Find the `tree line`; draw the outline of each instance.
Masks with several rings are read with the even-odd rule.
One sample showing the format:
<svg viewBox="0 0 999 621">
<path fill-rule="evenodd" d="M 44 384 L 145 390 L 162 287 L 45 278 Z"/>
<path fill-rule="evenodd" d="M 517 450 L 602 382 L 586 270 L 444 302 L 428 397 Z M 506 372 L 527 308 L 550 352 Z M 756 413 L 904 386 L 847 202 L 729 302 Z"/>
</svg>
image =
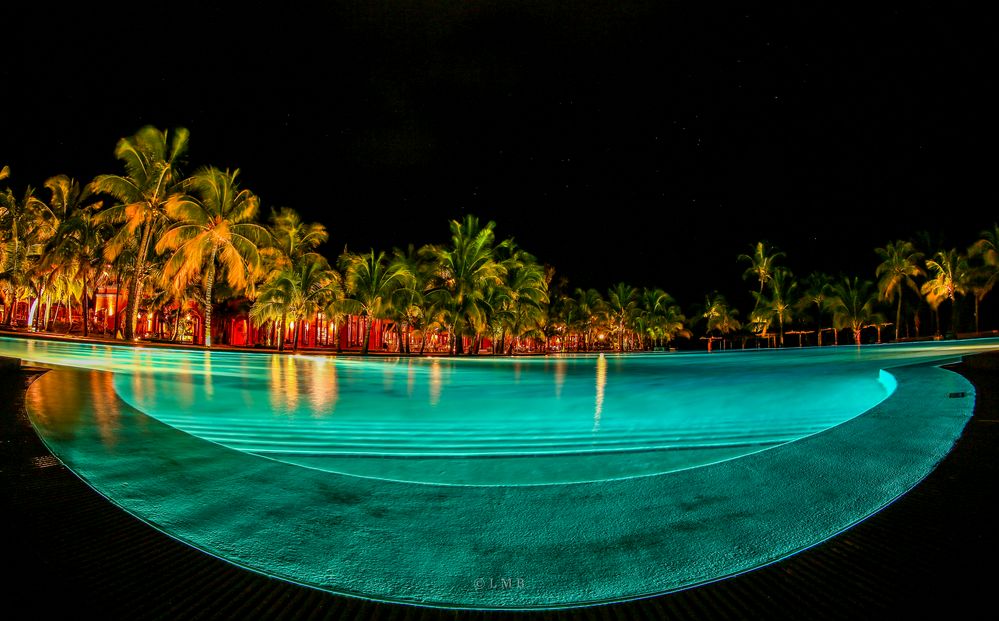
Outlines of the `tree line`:
<svg viewBox="0 0 999 621">
<path fill-rule="evenodd" d="M 322 224 L 305 222 L 292 208 L 273 209 L 263 221 L 259 196 L 241 186 L 239 171 L 206 166 L 185 172 L 190 133 L 182 128 L 167 132 L 148 126 L 116 143 L 115 155 L 124 169 L 118 174 L 102 174 L 85 184 L 61 174 L 44 181 L 47 198 L 29 186 L 19 195 L 7 186 L 0 191 L 0 289 L 4 304 L 4 325 L 12 327 L 18 302 L 29 303 L 25 322 L 40 330 L 52 329 L 61 309 L 66 331 L 77 325 L 85 337 L 92 333 L 94 295 L 99 288 L 112 287 L 126 296 L 126 306 L 120 320 L 120 339 L 131 340 L 144 336 L 137 320 L 140 310 L 156 315 L 176 341 L 187 308 L 199 308 L 206 348 L 213 345 L 213 317 L 219 309 L 235 307 L 246 314 L 268 346 L 299 348 L 303 326 L 325 326 L 326 340 L 340 349 L 340 332 L 350 316 L 362 318 L 361 353 L 368 353 L 373 321 L 380 320 L 394 332 L 396 352 L 425 354 L 431 336 L 453 354 L 478 353 L 486 345 L 494 353 L 529 351 L 644 350 L 669 347 L 679 339 L 690 339 L 698 326 L 708 345 L 719 339 L 724 346 L 762 337 L 782 347 L 787 333 L 814 334 L 820 346 L 827 331 L 835 343 L 845 329 L 859 345 L 863 328 L 893 326 L 895 338 L 921 334 L 921 307 L 929 308 L 939 335 L 941 304 L 951 305 L 951 332 L 957 332 L 955 305 L 965 295 L 974 299 L 975 332 L 979 331 L 978 306 L 994 286 L 999 268 L 999 226 L 983 232 L 969 248 L 923 252 L 914 241 L 897 240 L 877 249 L 876 281 L 814 273 L 798 280 L 783 264 L 785 254 L 761 241 L 737 258 L 747 266 L 743 277 L 753 282 L 754 305 L 743 322 L 722 294 L 713 293 L 686 315 L 675 300 L 661 288 L 640 288 L 621 282 L 604 291 L 574 288 L 509 238 L 497 238 L 494 222 L 482 223 L 473 216 L 451 221 L 449 242 L 382 251 L 346 252 L 332 262 L 317 251 L 330 235 Z M 6 184 L 11 170 L 0 168 L 0 181 Z"/>
</svg>

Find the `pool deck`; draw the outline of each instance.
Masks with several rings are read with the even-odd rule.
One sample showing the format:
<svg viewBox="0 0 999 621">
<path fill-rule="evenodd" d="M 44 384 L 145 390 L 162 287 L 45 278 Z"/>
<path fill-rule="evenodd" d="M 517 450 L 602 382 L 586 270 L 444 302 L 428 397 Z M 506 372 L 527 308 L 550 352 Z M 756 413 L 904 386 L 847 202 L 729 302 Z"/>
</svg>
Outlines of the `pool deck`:
<svg viewBox="0 0 999 621">
<path fill-rule="evenodd" d="M 366 602 L 326 594 L 245 571 L 180 543 L 124 513 L 80 481 L 47 452 L 25 417 L 22 397 L 26 374 L 0 373 L 0 393 L 8 397 L 0 407 L 0 487 L 3 491 L 4 554 L 9 566 L 21 569 L 4 587 L 7 601 L 23 599 L 41 612 L 57 605 L 79 612 L 88 608 L 108 617 L 151 618 L 161 617 L 471 619 L 510 617 L 511 613 L 446 611 Z M 635 602 L 570 611 L 529 613 L 538 618 L 623 619 L 637 618 L 826 617 L 869 616 L 894 609 L 922 610 L 944 604 L 954 613 L 991 601 L 999 539 L 989 508 L 997 499 L 999 423 L 999 355 L 985 355 L 955 367 L 977 387 L 975 414 L 953 451 L 925 481 L 883 511 L 821 545 L 770 566 L 695 589 Z"/>
</svg>

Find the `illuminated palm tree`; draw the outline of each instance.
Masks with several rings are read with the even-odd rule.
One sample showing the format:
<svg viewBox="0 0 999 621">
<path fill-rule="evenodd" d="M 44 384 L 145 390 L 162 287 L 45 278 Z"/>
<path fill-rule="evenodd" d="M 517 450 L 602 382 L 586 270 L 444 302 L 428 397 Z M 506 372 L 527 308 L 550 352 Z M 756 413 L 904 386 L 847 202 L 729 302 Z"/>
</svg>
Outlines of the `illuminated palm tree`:
<svg viewBox="0 0 999 621">
<path fill-rule="evenodd" d="M 728 333 L 741 329 L 741 323 L 737 320 L 738 313 L 737 309 L 730 308 L 724 296 L 716 292 L 711 296 L 706 297 L 702 316 L 706 321 L 706 332 L 710 334 L 714 331 L 718 332 L 723 339 Z"/>
<path fill-rule="evenodd" d="M 169 250 L 176 251 L 164 265 L 164 277 L 182 285 L 199 279 L 203 286 L 204 346 L 211 347 L 213 289 L 216 279 L 222 279 L 236 291 L 244 290 L 253 275 L 260 267 L 259 245 L 266 241 L 268 233 L 263 227 L 253 221 L 259 208 L 259 200 L 251 191 L 239 188 L 237 181 L 239 171 L 223 171 L 210 166 L 201 169 L 182 184 L 186 193 L 171 196 L 165 204 L 165 211 L 173 222 L 155 245 L 157 254 Z"/>
<path fill-rule="evenodd" d="M 743 275 L 743 279 L 756 278 L 759 284 L 758 294 L 762 295 L 766 283 L 772 279 L 776 268 L 776 261 L 780 258 L 785 256 L 784 252 L 779 251 L 775 248 L 767 248 L 766 242 L 759 241 L 752 247 L 752 255 L 740 254 L 736 260 L 750 263 L 750 267 L 746 269 Z"/>
<path fill-rule="evenodd" d="M 804 280 L 804 290 L 796 305 L 797 309 L 803 311 L 811 306 L 815 306 L 816 318 L 817 345 L 822 347 L 822 314 L 826 307 L 825 302 L 829 295 L 829 288 L 832 283 L 831 277 L 821 272 L 813 272 Z"/>
<path fill-rule="evenodd" d="M 362 316 L 364 321 L 364 335 L 361 353 L 366 355 L 369 350 L 369 344 L 373 319 L 386 319 L 390 313 L 393 296 L 398 289 L 410 285 L 413 277 L 405 265 L 397 261 L 389 261 L 383 251 L 376 254 L 373 250 L 366 254 L 346 254 L 342 257 L 348 298 L 343 302 L 348 311 Z"/>
<path fill-rule="evenodd" d="M 248 289 L 259 289 L 259 294 L 263 299 L 254 315 L 255 325 L 259 326 L 269 321 L 275 326 L 280 326 L 279 352 L 284 350 L 287 317 L 289 313 L 295 318 L 299 312 L 294 306 L 302 301 L 303 280 L 307 280 L 318 261 L 327 261 L 314 251 L 322 243 L 328 240 L 328 232 L 323 224 L 304 222 L 296 211 L 286 206 L 277 211 L 272 210 L 269 220 L 268 233 L 268 243 L 259 248 L 262 267 L 259 287 L 255 284 Z M 338 292 L 342 298 L 342 289 L 338 287 L 333 291 L 327 292 L 332 297 L 323 300 L 316 312 L 322 311 L 330 320 L 331 305 Z M 326 263 L 321 271 L 334 282 L 342 284 L 342 278 L 338 272 Z M 300 332 L 301 318 L 294 321 L 296 335 Z M 295 335 L 292 342 L 297 349 L 298 339 Z M 337 319 L 342 318 L 342 314 L 335 314 Z"/>
<path fill-rule="evenodd" d="M 758 317 L 757 322 L 768 327 L 773 319 L 777 318 L 779 329 L 779 344 L 783 348 L 783 329 L 785 321 L 790 320 L 793 314 L 793 293 L 797 286 L 790 271 L 785 268 L 776 267 L 770 276 L 771 288 L 771 293 L 769 297 L 765 296 L 760 293 L 753 292 L 756 302 L 754 314 Z"/>
<path fill-rule="evenodd" d="M 101 219 L 107 222 L 124 224 L 106 245 L 105 257 L 113 262 L 134 237 L 138 237 L 134 266 L 128 292 L 124 335 L 126 340 L 134 340 L 140 293 L 147 271 L 145 265 L 156 234 L 167 223 L 166 204 L 178 191 L 182 178 L 177 168 L 188 147 L 189 131 L 180 127 L 171 134 L 146 125 L 133 136 L 120 139 L 115 150 L 115 157 L 123 162 L 125 175 L 99 175 L 91 184 L 92 191 L 110 195 L 119 202 L 101 213 Z"/>
<path fill-rule="evenodd" d="M 314 251 L 319 245 L 327 241 L 329 236 L 325 226 L 319 223 L 304 223 L 296 211 L 286 206 L 277 211 L 272 211 L 269 221 L 269 229 L 272 241 L 272 247 L 279 251 L 281 256 L 287 258 L 289 263 L 294 263 L 296 259 Z"/>
<path fill-rule="evenodd" d="M 649 318 L 651 319 L 653 336 L 658 339 L 664 348 L 668 348 L 671 342 L 678 337 L 690 338 L 691 332 L 687 325 L 687 318 L 671 296 L 660 289 L 653 289 L 650 293 L 643 296 Z"/>
<path fill-rule="evenodd" d="M 631 322 L 638 310 L 638 289 L 621 282 L 609 289 L 606 300 L 608 319 L 618 337 L 618 351 L 624 351 L 624 340 L 625 332 L 630 329 Z"/>
<path fill-rule="evenodd" d="M 994 224 L 992 228 L 980 232 L 980 238 L 969 249 L 969 257 L 979 258 L 983 263 L 975 268 L 970 287 L 974 295 L 975 301 L 975 314 L 976 332 L 980 332 L 979 317 L 979 304 L 993 288 L 999 278 L 999 224 Z"/>
<path fill-rule="evenodd" d="M 490 309 L 485 299 L 486 286 L 501 284 L 506 274 L 506 267 L 494 257 L 494 221 L 481 227 L 477 218 L 469 215 L 462 221 L 452 220 L 449 225 L 451 233 L 451 244 L 447 247 L 430 247 L 428 251 L 434 253 L 437 270 L 428 296 L 445 314 L 452 342 L 452 353 L 464 354 L 462 336 L 466 325 L 486 325 Z"/>
<path fill-rule="evenodd" d="M 515 342 L 531 333 L 535 333 L 542 324 L 549 300 L 548 289 L 551 274 L 546 272 L 545 268 L 537 262 L 534 256 L 521 249 L 512 240 L 508 240 L 497 249 L 506 274 L 501 285 L 491 288 L 498 293 L 496 302 L 493 306 L 499 316 L 500 350 L 505 346 L 506 334 L 510 333 L 511 339 L 506 352 L 509 356 L 513 353 Z"/>
<path fill-rule="evenodd" d="M 932 273 L 932 277 L 922 284 L 921 291 L 931 306 L 937 314 L 937 331 L 939 335 L 939 306 L 945 300 L 949 300 L 951 304 L 951 331 L 956 332 L 957 313 L 956 306 L 956 296 L 965 294 L 971 274 L 969 265 L 966 257 L 955 249 L 947 251 L 940 251 L 935 254 L 933 259 L 926 261 L 927 268 Z"/>
<path fill-rule="evenodd" d="M 78 278 L 75 269 L 79 266 L 71 263 L 56 271 L 49 287 L 49 294 L 56 307 L 55 315 L 58 316 L 58 307 L 62 305 L 66 312 L 66 332 L 68 333 L 72 327 L 72 306 L 75 300 L 82 298 L 82 279 Z M 46 317 L 44 329 L 48 330 L 49 323 Z"/>
<path fill-rule="evenodd" d="M 260 287 L 257 296 L 249 313 L 249 318 L 257 328 L 269 322 L 278 342 L 278 351 L 284 351 L 287 318 L 289 313 L 293 313 L 297 295 L 294 276 L 288 271 L 276 271 Z"/>
<path fill-rule="evenodd" d="M 103 245 L 112 233 L 112 227 L 98 217 L 102 202 L 85 204 L 89 196 L 89 190 L 80 188 L 77 182 L 63 175 L 49 179 L 45 184 L 53 193 L 51 203 L 59 212 L 66 214 L 60 223 L 55 235 L 52 255 L 75 264 L 82 286 L 82 317 L 83 335 L 88 337 L 90 329 L 90 317 L 89 300 L 91 292 L 96 289 L 98 279 L 103 272 L 101 265 L 103 261 Z"/>
<path fill-rule="evenodd" d="M 35 196 L 33 188 L 28 187 L 19 199 L 10 189 L 5 189 L 0 195 L 0 285 L 5 291 L 4 297 L 9 307 L 4 324 L 11 326 L 18 300 L 24 299 L 32 285 L 33 271 L 43 254 L 45 245 L 54 234 L 57 220 L 46 203 Z"/>
<path fill-rule="evenodd" d="M 876 295 L 872 290 L 874 285 L 868 280 L 861 281 L 856 276 L 852 279 L 846 278 L 830 287 L 829 296 L 826 300 L 826 306 L 833 316 L 833 325 L 835 329 L 851 328 L 855 344 L 860 345 L 861 330 L 875 322 L 882 321 L 881 315 L 874 310 Z"/>
<path fill-rule="evenodd" d="M 394 323 L 398 338 L 397 349 L 398 353 L 410 353 L 410 335 L 412 330 L 418 330 L 422 328 L 426 304 L 424 296 L 431 274 L 432 268 L 420 251 L 412 243 L 404 250 L 397 248 L 393 250 L 393 260 L 404 266 L 412 277 L 405 286 L 396 290 L 389 317 Z"/>
<path fill-rule="evenodd" d="M 888 244 L 883 248 L 874 249 L 881 261 L 876 270 L 876 275 L 880 277 L 878 284 L 880 299 L 891 303 L 898 296 L 898 304 L 896 314 L 896 340 L 898 340 L 901 330 L 902 305 L 903 301 L 903 285 L 918 293 L 919 291 L 914 278 L 926 275 L 919 264 L 924 254 L 917 251 L 911 242 L 899 240 Z"/>
<path fill-rule="evenodd" d="M 250 317 L 258 326 L 281 317 L 281 337 L 279 341 L 279 350 L 283 350 L 285 325 L 286 320 L 289 315 L 293 318 L 294 324 L 292 341 L 293 351 L 297 351 L 300 342 L 301 326 L 307 317 L 311 317 L 327 308 L 331 300 L 337 297 L 341 286 L 339 274 L 330 269 L 326 258 L 314 253 L 308 253 L 298 258 L 294 265 L 280 271 L 262 285 L 258 297 L 250 311 Z"/>
<path fill-rule="evenodd" d="M 346 298 L 346 292 L 343 284 L 344 280 L 343 274 L 339 271 L 332 268 L 330 269 L 336 273 L 336 278 L 341 284 L 326 301 L 326 304 L 322 311 L 327 320 L 333 327 L 333 338 L 337 354 L 342 352 L 342 346 L 340 336 L 340 327 L 347 319 L 349 315 L 349 307 L 353 307 Z"/>
</svg>

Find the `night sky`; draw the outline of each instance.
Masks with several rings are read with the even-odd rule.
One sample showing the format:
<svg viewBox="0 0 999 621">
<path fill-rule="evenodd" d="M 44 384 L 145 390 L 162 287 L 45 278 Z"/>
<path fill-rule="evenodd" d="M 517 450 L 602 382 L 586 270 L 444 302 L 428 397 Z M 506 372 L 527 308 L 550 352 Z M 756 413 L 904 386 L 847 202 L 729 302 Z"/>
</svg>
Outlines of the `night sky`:
<svg viewBox="0 0 999 621">
<path fill-rule="evenodd" d="M 786 264 L 801 276 L 814 269 L 853 272 L 873 279 L 874 246 L 927 229 L 950 246 L 965 246 L 996 219 L 995 24 L 980 15 L 922 3 L 869 3 L 860 14 L 836 7 L 726 11 L 711 3 L 626 2 L 368 2 L 332 2 L 320 12 L 292 12 L 287 3 L 248 4 L 236 14 L 205 7 L 193 12 L 169 3 L 158 16 L 120 13 L 114 18 L 35 5 L 34 15 L 4 13 L 0 161 L 11 165 L 15 189 L 63 172 L 85 181 L 97 173 L 122 170 L 113 157 L 114 142 L 145 124 L 191 129 L 190 169 L 203 164 L 241 168 L 245 185 L 261 195 L 265 207 L 290 206 L 331 230 L 326 253 L 446 241 L 446 220 L 471 213 L 497 221 L 499 236 L 511 236 L 575 285 L 605 288 L 616 280 L 665 287 L 686 307 L 716 287 L 744 305 L 748 297 L 735 256 L 762 238 L 789 252 Z"/>
</svg>

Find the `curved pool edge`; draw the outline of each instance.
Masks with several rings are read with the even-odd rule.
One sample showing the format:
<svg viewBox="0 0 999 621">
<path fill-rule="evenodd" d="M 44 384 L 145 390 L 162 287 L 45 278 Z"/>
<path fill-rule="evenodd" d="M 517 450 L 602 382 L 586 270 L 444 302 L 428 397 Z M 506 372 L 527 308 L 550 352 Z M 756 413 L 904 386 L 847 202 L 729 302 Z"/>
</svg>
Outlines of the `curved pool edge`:
<svg viewBox="0 0 999 621">
<path fill-rule="evenodd" d="M 187 541 L 193 545 L 209 553 L 241 566 L 247 567 L 268 575 L 274 576 L 341 594 L 368 599 L 398 603 L 424 605 L 422 606 L 434 605 L 449 608 L 496 609 L 518 609 L 522 610 L 577 607 L 596 604 L 630 600 L 644 597 L 648 597 L 713 581 L 722 576 L 709 577 L 701 575 L 701 579 L 697 579 L 696 571 L 692 574 L 688 571 L 684 579 L 674 579 L 674 586 L 665 588 L 663 582 L 664 578 L 661 574 L 653 580 L 659 580 L 659 585 L 652 589 L 645 592 L 633 590 L 627 595 L 621 593 L 613 594 L 607 597 L 606 587 L 603 593 L 604 597 L 589 597 L 584 600 L 578 598 L 574 601 L 562 602 L 534 603 L 511 601 L 517 598 L 506 597 L 507 601 L 501 602 L 497 605 L 484 605 L 482 601 L 468 601 L 469 584 L 465 582 L 463 590 L 460 586 L 456 592 L 466 591 L 465 602 L 460 603 L 436 601 L 427 599 L 410 597 L 373 597 L 369 591 L 359 590 L 348 590 L 341 588 L 331 587 L 329 583 L 322 584 L 292 576 L 288 576 L 284 572 L 276 571 L 262 571 L 256 568 L 260 563 L 254 561 L 252 554 L 248 561 L 245 557 L 246 553 L 244 549 L 242 558 L 239 552 L 231 553 L 211 547 L 211 542 L 206 542 L 202 536 L 199 544 L 198 537 L 191 538 L 179 537 L 171 531 L 171 527 L 177 529 L 177 525 L 169 523 L 169 520 L 165 520 L 166 524 L 157 527 L 182 540 Z M 859 516 L 845 524 L 840 524 L 839 528 L 827 531 L 822 538 L 811 537 L 806 541 L 802 541 L 793 537 L 793 533 L 784 533 L 782 537 L 777 537 L 775 544 L 781 546 L 783 551 L 778 554 L 764 554 L 767 558 L 760 558 L 759 551 L 747 550 L 742 550 L 742 556 L 753 556 L 756 560 L 748 566 L 739 568 L 726 572 L 725 577 L 760 567 L 764 565 L 786 557 L 831 537 L 875 512 L 902 494 L 920 481 L 947 453 L 963 427 L 973 406 L 973 400 L 968 399 L 941 401 L 948 398 L 941 392 L 931 400 L 942 406 L 956 406 L 958 401 L 963 401 L 963 407 L 952 408 L 948 407 L 941 407 L 941 412 L 932 413 L 928 416 L 924 415 L 917 417 L 921 420 L 937 420 L 944 419 L 954 424 L 944 426 L 950 429 L 950 433 L 945 433 L 939 438 L 940 442 L 935 443 L 930 449 L 934 458 L 927 464 L 926 460 L 923 460 L 924 469 L 916 476 L 911 476 L 915 471 L 909 470 L 910 477 L 905 477 L 905 481 L 891 480 L 889 487 L 895 492 L 891 495 L 880 496 L 882 501 L 875 506 L 867 498 L 866 505 L 862 498 L 854 501 L 865 505 L 869 509 L 873 509 Z M 668 526 L 675 527 L 685 523 L 682 517 L 691 518 L 697 516 L 702 518 L 709 514 L 724 516 L 724 512 L 719 510 L 717 500 L 710 504 L 716 504 L 715 508 L 707 512 L 704 506 L 698 507 L 697 502 L 706 500 L 703 495 L 691 494 L 690 489 L 705 489 L 702 484 L 699 488 L 696 484 L 691 488 L 691 484 L 697 483 L 697 479 L 704 479 L 696 476 L 693 480 L 688 477 L 677 477 L 677 473 L 657 476 L 655 489 L 650 489 L 648 485 L 639 485 L 632 481 L 625 481 L 620 485 L 609 485 L 597 484 L 597 487 L 612 487 L 617 488 L 613 494 L 603 493 L 608 490 L 589 490 L 594 493 L 594 498 L 590 499 L 594 506 L 598 505 L 603 507 L 604 511 L 595 511 L 593 507 L 587 507 L 589 511 L 587 516 L 606 519 L 615 514 L 614 509 L 626 511 L 630 510 L 633 517 L 640 517 L 635 514 L 636 507 L 623 507 L 615 505 L 607 496 L 615 496 L 625 490 L 619 489 L 623 486 L 634 492 L 658 492 L 687 490 L 685 494 L 680 492 L 672 499 L 676 502 L 664 502 L 662 498 L 652 498 L 638 494 L 635 498 L 643 499 L 652 506 L 661 510 L 670 517 L 665 521 Z M 936 384 L 938 389 L 945 384 L 961 388 L 968 394 L 974 395 L 973 389 L 962 377 L 960 382 L 948 381 L 947 376 L 954 378 L 960 378 L 955 374 L 935 367 L 920 367 L 897 367 L 892 371 L 906 376 L 899 386 L 907 392 L 915 388 L 914 379 L 926 379 L 927 374 L 934 375 L 938 374 L 935 381 L 929 383 Z M 605 545 L 609 542 L 620 544 L 626 540 L 629 534 L 634 539 L 635 528 L 626 529 L 622 530 L 619 525 L 613 533 L 594 537 L 592 532 L 587 538 L 587 545 L 606 544 L 601 546 L 604 553 L 601 557 L 604 561 L 596 568 L 605 573 L 613 573 L 608 571 L 608 555 L 616 550 L 619 557 L 622 550 L 622 545 Z M 864 427 L 868 427 L 867 431 L 871 431 L 871 421 L 883 424 L 886 421 L 890 422 L 900 420 L 897 416 L 893 417 L 892 409 L 897 410 L 899 405 L 905 406 L 895 400 L 901 391 L 896 391 L 896 395 L 859 417 L 843 425 L 851 426 L 858 421 L 865 421 Z M 757 459 L 753 456 L 744 460 L 736 460 L 727 464 L 726 470 L 732 470 L 728 474 L 744 478 L 752 476 L 746 473 L 774 472 L 774 464 L 765 463 L 773 460 L 767 459 L 763 460 Z M 618 560 L 633 561 L 637 553 L 640 557 L 644 551 L 647 560 L 649 550 L 654 549 L 661 551 L 669 547 L 670 542 L 661 537 L 656 541 L 643 540 L 642 542 L 649 545 L 635 546 L 636 542 L 632 541 L 630 554 L 625 554 L 627 558 Z M 789 449 L 795 444 L 810 444 L 820 438 L 825 443 L 832 440 L 833 444 L 842 443 L 843 439 L 834 437 L 842 434 L 836 432 L 839 428 L 834 428 L 815 436 L 807 438 L 788 446 Z M 717 568 L 717 550 L 694 549 L 687 552 L 694 552 L 693 556 L 707 560 L 707 566 L 703 562 L 698 566 L 702 569 L 713 567 Z M 131 510 L 137 508 L 133 498 L 134 490 L 124 502 L 115 502 L 120 506 L 148 522 L 155 525 L 160 523 L 154 520 L 147 520 L 143 517 L 141 507 L 138 512 Z M 564 595 L 571 585 L 563 581 L 559 583 L 550 585 L 549 594 L 555 593 Z M 638 519 L 620 520 L 620 522 L 632 525 L 636 527 L 648 525 L 649 520 Z M 927 401 L 923 392 L 910 395 L 920 405 L 926 405 Z M 828 520 L 829 512 L 818 511 L 810 514 L 813 519 Z M 745 524 L 737 528 L 733 529 L 743 534 L 737 535 L 728 532 L 728 538 L 746 537 Z M 528 494 L 529 498 L 521 499 L 529 502 L 534 507 L 538 506 L 538 494 Z M 556 504 L 560 505 L 566 503 L 566 499 L 556 498 L 549 498 L 549 510 Z M 47 442 L 53 453 L 58 455 L 61 453 L 59 445 Z M 33 417 L 32 423 L 39 432 L 39 436 L 45 437 L 43 431 L 37 423 L 37 417 Z M 96 484 L 85 477 L 84 478 L 94 487 L 109 497 L 113 497 L 113 494 L 106 493 Z M 388 489 L 395 486 L 388 486 L 380 491 L 398 494 L 399 490 Z M 685 530 L 681 528 L 680 531 L 687 533 L 686 539 L 692 539 L 693 533 L 692 529 Z M 471 539 L 481 543 L 483 538 L 472 533 Z M 783 447 L 770 451 L 762 453 L 783 453 Z M 902 416 L 901 421 L 911 420 L 912 416 Z M 716 470 L 716 466 L 708 466 L 702 470 Z M 404 538 L 397 542 L 408 542 L 412 543 L 412 539 Z M 524 536 L 522 532 L 514 539 L 523 540 Z M 40 390 L 38 381 L 31 390 Z M 387 530 L 377 530 L 378 533 L 383 534 L 391 532 Z M 512 523 L 507 517 L 506 524 L 517 524 L 515 519 Z M 456 589 L 452 588 L 442 591 L 454 593 Z M 782 515 L 787 518 L 795 513 L 789 514 L 785 511 Z M 405 522 L 411 521 L 412 515 L 407 515 Z M 669 481 L 664 479 L 687 479 L 682 482 L 677 480 Z M 897 457 L 898 449 L 889 453 Z M 577 520 L 570 520 L 576 524 L 582 516 L 576 516 Z M 436 532 L 440 534 L 440 529 L 432 530 L 423 532 Z M 537 549 L 532 549 L 535 557 L 539 554 Z M 454 537 L 453 531 L 449 539 L 453 544 Z M 909 446 L 913 439 L 909 438 L 905 446 Z M 746 506 L 736 503 L 735 509 Z M 704 533 L 698 530 L 698 538 L 702 537 Z M 539 564 L 534 567 L 545 567 L 550 565 Z M 504 504 L 500 498 L 500 505 L 515 508 Z M 822 489 L 828 489 L 828 484 L 824 484 Z M 382 520 L 392 516 L 382 515 Z M 546 556 L 542 555 L 539 560 L 544 561 Z M 113 484 L 108 491 L 114 492 Z M 535 543 L 544 544 L 544 539 Z M 817 479 L 821 481 L 824 477 L 820 475 Z M 902 450 L 903 454 L 912 447 Z M 796 541 L 802 545 L 793 546 Z M 688 518 L 686 525 L 691 526 Z M 239 548 L 238 544 L 230 547 Z M 505 558 L 512 558 L 508 553 Z M 355 561 L 352 566 L 359 566 Z M 444 546 L 443 541 L 437 542 Z M 631 576 L 635 578 L 642 578 L 639 576 Z M 766 506 L 759 507 L 766 510 Z M 752 462 L 751 464 L 739 462 Z M 495 515 L 501 516 L 502 512 Z M 521 553 L 525 548 L 520 548 Z M 729 516 L 734 515 L 730 511 Z M 682 563 L 674 563 L 678 566 Z M 678 543 L 674 540 L 673 545 Z M 843 473 L 838 473 L 841 477 Z M 434 554 L 438 553 L 434 549 Z M 785 463 L 785 467 L 789 465 Z M 692 555 L 688 553 L 688 557 Z"/>
</svg>

